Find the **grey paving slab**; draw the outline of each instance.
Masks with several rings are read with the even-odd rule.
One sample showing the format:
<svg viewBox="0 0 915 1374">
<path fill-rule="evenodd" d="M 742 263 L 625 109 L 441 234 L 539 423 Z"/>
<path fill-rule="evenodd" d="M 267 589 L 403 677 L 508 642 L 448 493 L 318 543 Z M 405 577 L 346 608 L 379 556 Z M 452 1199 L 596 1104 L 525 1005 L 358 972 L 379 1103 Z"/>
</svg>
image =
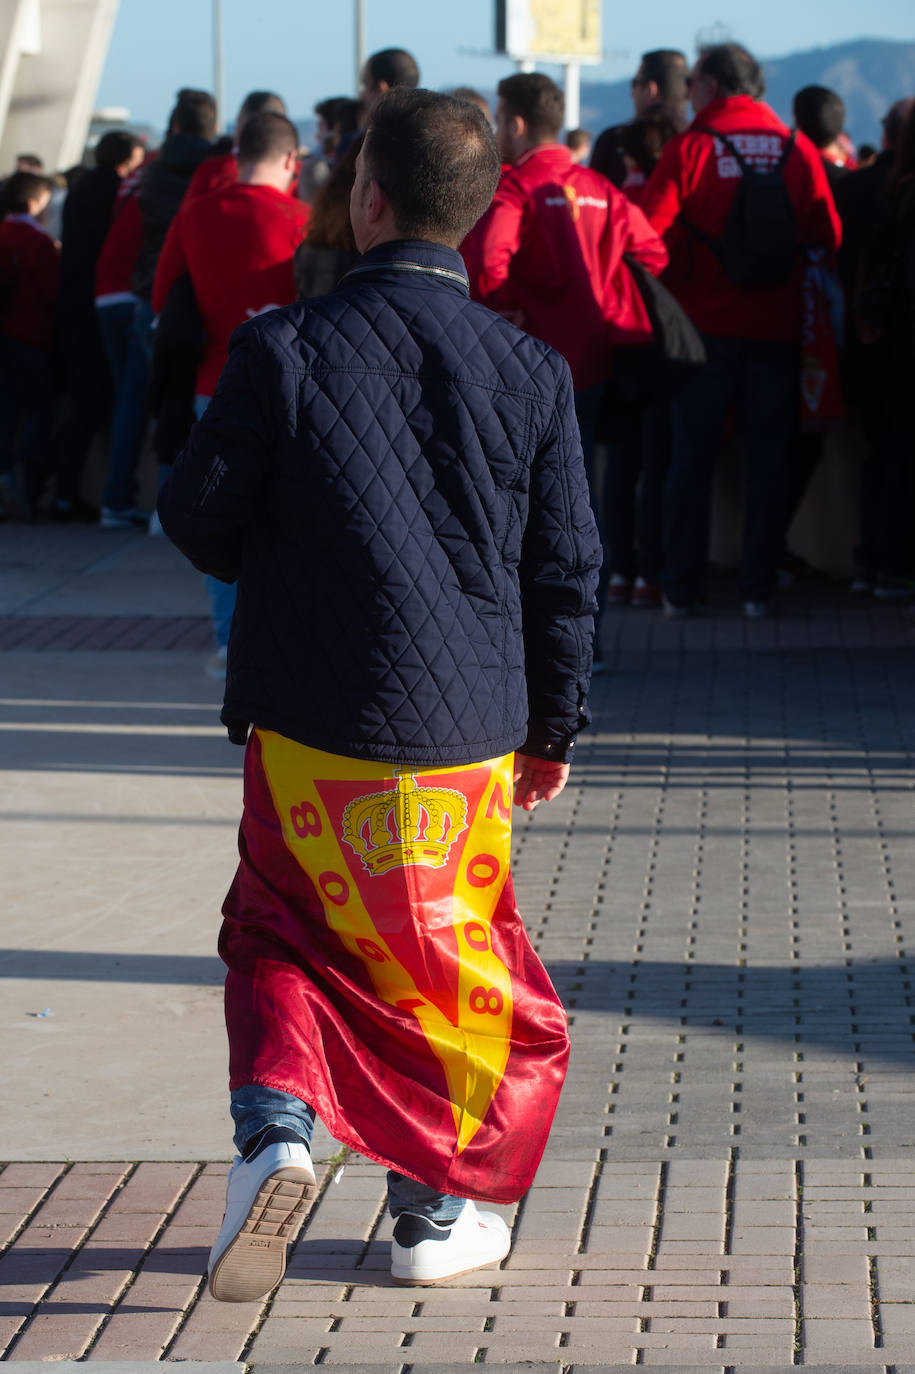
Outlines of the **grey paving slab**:
<svg viewBox="0 0 915 1374">
<path fill-rule="evenodd" d="M 181 1369 L 188 1374 L 243 1374 L 248 1367 L 244 1363 L 230 1362 L 217 1362 L 181 1361 Z M 126 1362 L 114 1360 L 100 1363 L 106 1374 L 149 1374 L 153 1371 L 161 1371 L 161 1362 Z M 12 1361 L 6 1362 L 6 1368 L 14 1374 L 48 1374 L 48 1361 Z M 53 1368 L 63 1374 L 72 1374 L 76 1371 L 85 1374 L 85 1361 L 54 1361 Z"/>
</svg>

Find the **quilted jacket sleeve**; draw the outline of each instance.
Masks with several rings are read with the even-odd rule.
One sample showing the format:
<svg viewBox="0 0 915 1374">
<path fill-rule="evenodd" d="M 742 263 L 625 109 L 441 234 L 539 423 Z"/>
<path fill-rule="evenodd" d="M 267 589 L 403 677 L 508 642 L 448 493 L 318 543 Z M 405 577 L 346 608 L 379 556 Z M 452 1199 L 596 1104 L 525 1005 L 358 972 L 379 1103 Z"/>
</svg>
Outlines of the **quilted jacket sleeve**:
<svg viewBox="0 0 915 1374">
<path fill-rule="evenodd" d="M 592 657 L 594 599 L 601 558 L 600 543 L 591 507 L 569 371 L 564 362 L 554 412 L 538 448 L 532 467 L 529 508 L 519 567 L 529 709 L 528 736 L 521 752 L 549 760 L 570 761 L 576 735 L 590 720 L 587 699 Z"/>
<path fill-rule="evenodd" d="M 276 436 L 275 421 L 266 392 L 265 379 L 271 375 L 270 356 L 254 327 L 246 324 L 233 335 L 228 359 L 204 417 L 194 426 L 158 497 L 158 511 L 165 533 L 199 570 L 230 583 L 237 579 L 240 569 L 244 532 L 253 515 L 268 474 Z"/>
</svg>

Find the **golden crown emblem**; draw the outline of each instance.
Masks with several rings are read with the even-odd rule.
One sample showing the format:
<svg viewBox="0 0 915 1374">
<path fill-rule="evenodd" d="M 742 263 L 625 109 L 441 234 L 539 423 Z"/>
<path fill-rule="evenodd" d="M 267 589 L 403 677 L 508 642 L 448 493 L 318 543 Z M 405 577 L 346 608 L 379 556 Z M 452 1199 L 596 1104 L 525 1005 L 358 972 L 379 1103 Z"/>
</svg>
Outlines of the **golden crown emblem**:
<svg viewBox="0 0 915 1374">
<path fill-rule="evenodd" d="M 395 770 L 396 784 L 393 789 L 357 797 L 346 806 L 343 815 L 343 839 L 360 858 L 365 868 L 374 876 L 382 875 L 396 868 L 416 865 L 439 868 L 446 864 L 452 843 L 466 828 L 467 800 L 460 791 L 437 787 L 419 787 L 415 775 Z"/>
</svg>

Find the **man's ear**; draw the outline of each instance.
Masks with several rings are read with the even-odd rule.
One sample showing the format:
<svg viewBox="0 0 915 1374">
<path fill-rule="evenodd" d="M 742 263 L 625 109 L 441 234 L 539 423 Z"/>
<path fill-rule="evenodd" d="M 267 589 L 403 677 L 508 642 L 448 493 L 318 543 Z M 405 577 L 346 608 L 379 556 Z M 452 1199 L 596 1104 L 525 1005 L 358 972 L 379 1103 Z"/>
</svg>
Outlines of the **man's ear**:
<svg viewBox="0 0 915 1374">
<path fill-rule="evenodd" d="M 377 223 L 384 215 L 388 206 L 388 200 L 383 190 L 374 178 L 370 178 L 364 187 L 362 204 L 363 212 L 367 221 L 372 224 Z"/>
<path fill-rule="evenodd" d="M 511 138 L 515 140 L 522 140 L 526 139 L 528 130 L 527 122 L 520 115 L 512 114 L 507 121 L 507 129 Z"/>
<path fill-rule="evenodd" d="M 653 81 L 649 81 L 645 83 L 652 102 L 657 102 L 660 98 L 660 88 L 657 82 Z"/>
</svg>

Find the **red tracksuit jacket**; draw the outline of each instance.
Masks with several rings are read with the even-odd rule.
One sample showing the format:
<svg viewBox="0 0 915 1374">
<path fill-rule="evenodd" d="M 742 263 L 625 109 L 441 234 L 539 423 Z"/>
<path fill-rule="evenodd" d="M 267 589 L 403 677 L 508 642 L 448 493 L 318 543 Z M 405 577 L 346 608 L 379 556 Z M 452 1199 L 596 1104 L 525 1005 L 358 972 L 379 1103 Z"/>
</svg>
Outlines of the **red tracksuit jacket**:
<svg viewBox="0 0 915 1374">
<path fill-rule="evenodd" d="M 226 359 L 229 338 L 236 327 L 264 310 L 292 303 L 296 297 L 293 267 L 293 253 L 305 234 L 309 216 L 309 207 L 272 187 L 239 183 L 183 203 L 169 229 L 156 269 L 152 301 L 154 310 L 159 314 L 176 279 L 189 272 L 208 337 L 207 349 L 197 375 L 197 394 L 211 396 Z"/>
<path fill-rule="evenodd" d="M 602 175 L 574 164 L 569 149 L 553 143 L 532 148 L 503 175 L 491 206 L 462 245 L 473 297 L 517 323 L 555 348 L 568 360 L 576 390 L 600 383 L 609 375 L 613 347 L 647 343 L 651 336 L 651 325 L 632 277 L 621 260 L 623 253 L 631 253 L 654 275 L 666 266 L 667 254 L 663 242 L 638 209 Z"/>
<path fill-rule="evenodd" d="M 728 149 L 711 135 L 696 131 L 698 126 L 708 126 L 727 135 L 751 164 L 771 165 L 779 159 L 790 132 L 767 105 L 748 96 L 720 98 L 703 109 L 687 130 L 666 144 L 640 204 L 654 228 L 663 235 L 671 256 L 665 282 L 700 330 L 711 335 L 788 342 L 796 341 L 800 332 L 803 259 L 799 253 L 794 280 L 784 287 L 750 291 L 730 283 L 712 249 L 684 224 L 684 219 L 714 237 L 722 235 L 740 174 L 739 165 Z M 841 227 L 819 153 L 804 135 L 800 133 L 783 169 L 785 183 L 796 212 L 799 245 L 836 251 L 840 243 Z"/>
<path fill-rule="evenodd" d="M 44 350 L 50 350 L 53 340 L 59 269 L 59 249 L 45 229 L 27 213 L 8 214 L 0 223 L 0 283 L 5 286 L 6 301 L 0 312 L 0 334 L 10 337 Z"/>
</svg>

